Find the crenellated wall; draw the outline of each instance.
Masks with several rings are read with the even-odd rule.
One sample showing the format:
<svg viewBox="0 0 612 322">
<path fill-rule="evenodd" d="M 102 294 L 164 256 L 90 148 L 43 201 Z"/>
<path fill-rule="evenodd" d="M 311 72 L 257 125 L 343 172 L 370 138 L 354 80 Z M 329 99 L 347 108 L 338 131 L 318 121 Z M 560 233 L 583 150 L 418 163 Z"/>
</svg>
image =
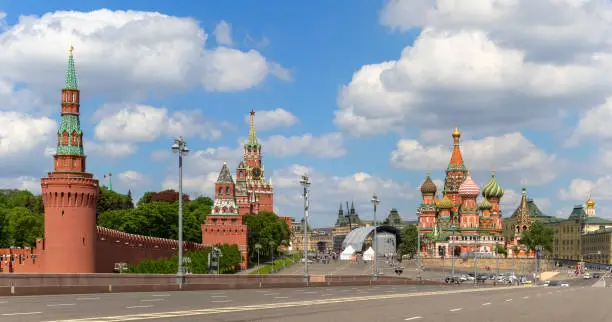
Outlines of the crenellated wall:
<svg viewBox="0 0 612 322">
<path fill-rule="evenodd" d="M 97 226 L 95 249 L 96 254 L 95 261 L 95 272 L 90 273 L 113 273 L 114 264 L 121 262 L 132 264 L 136 264 L 143 260 L 150 259 L 169 258 L 177 254 L 178 241 L 174 240 L 126 233 L 103 227 Z M 36 248 L 14 248 L 0 249 L 1 268 L 3 273 L 56 273 L 45 268 L 44 263 L 46 252 L 43 239 L 38 239 Z M 206 248 L 201 243 L 184 242 L 184 251 Z M 80 258 L 75 258 L 65 264 L 69 271 L 72 262 L 76 262 Z"/>
</svg>

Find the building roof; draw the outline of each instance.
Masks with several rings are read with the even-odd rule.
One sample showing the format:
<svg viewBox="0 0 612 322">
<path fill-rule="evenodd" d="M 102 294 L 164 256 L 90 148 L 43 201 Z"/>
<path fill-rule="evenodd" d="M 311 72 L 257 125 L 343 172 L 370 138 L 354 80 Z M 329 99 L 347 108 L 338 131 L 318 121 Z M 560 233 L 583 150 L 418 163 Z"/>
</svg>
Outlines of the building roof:
<svg viewBox="0 0 612 322">
<path fill-rule="evenodd" d="M 228 167 L 227 166 L 227 165 L 225 161 L 224 163 L 218 177 L 217 182 L 218 183 L 229 183 L 233 184 L 234 182 Z"/>
<path fill-rule="evenodd" d="M 428 174 L 425 180 L 422 185 L 421 184 L 420 190 L 422 194 L 434 194 L 437 192 L 437 188 L 435 184 L 431 179 L 429 174 Z"/>
<path fill-rule="evenodd" d="M 595 216 L 587 216 L 584 206 L 580 205 L 575 205 L 570 215 L 567 220 L 581 221 L 585 224 L 594 224 L 592 225 L 601 224 L 612 224 L 612 220 L 607 219 Z"/>
<path fill-rule="evenodd" d="M 504 195 L 504 191 L 502 187 L 496 181 L 494 172 L 492 172 L 490 181 L 483 187 L 482 192 L 482 196 L 486 198 L 500 198 Z"/>
<path fill-rule="evenodd" d="M 514 218 L 518 217 L 519 213 L 525 209 L 530 217 L 540 222 L 547 223 L 551 223 L 563 221 L 563 219 L 552 216 L 547 215 L 542 212 L 537 205 L 533 199 L 526 197 L 526 194 L 524 194 L 521 200 L 521 202 L 517 208 L 509 218 Z"/>
<path fill-rule="evenodd" d="M 342 243 L 342 248 L 344 249 L 350 245 L 351 247 L 357 251 L 362 251 L 364 243 L 368 236 L 374 232 L 375 228 L 378 233 L 384 232 L 393 233 L 396 237 L 396 245 L 399 245 L 401 242 L 401 230 L 393 226 L 385 225 L 379 226 L 372 226 L 360 227 L 353 230 L 347 234 Z"/>
<path fill-rule="evenodd" d="M 469 172 L 468 172 L 467 176 L 459 188 L 459 193 L 463 198 L 463 196 L 468 197 L 477 197 L 480 192 L 480 188 L 479 187 L 472 178 Z"/>
<path fill-rule="evenodd" d="M 255 121 L 254 119 L 255 115 L 255 111 L 252 110 L 250 113 L 250 125 L 248 139 L 246 145 L 246 146 L 253 147 L 259 147 L 260 145 L 257 138 L 255 127 Z"/>
<path fill-rule="evenodd" d="M 73 49 L 74 49 L 71 45 L 69 52 L 68 65 L 66 70 L 66 74 L 65 85 L 64 89 L 71 89 L 75 90 L 78 89 L 78 84 L 75 67 L 74 59 L 73 54 Z"/>
<path fill-rule="evenodd" d="M 455 170 L 464 171 L 466 170 L 462 156 L 460 148 L 460 138 L 461 134 L 456 127 L 452 134 L 453 140 L 453 149 L 448 167 L 447 166 L 447 171 L 451 171 Z"/>
</svg>

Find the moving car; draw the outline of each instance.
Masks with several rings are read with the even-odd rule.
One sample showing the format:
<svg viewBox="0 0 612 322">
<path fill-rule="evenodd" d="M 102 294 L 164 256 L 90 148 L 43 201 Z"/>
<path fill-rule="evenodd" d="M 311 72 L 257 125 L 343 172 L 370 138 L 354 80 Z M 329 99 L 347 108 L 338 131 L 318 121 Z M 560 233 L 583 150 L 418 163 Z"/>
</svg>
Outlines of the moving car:
<svg viewBox="0 0 612 322">
<path fill-rule="evenodd" d="M 561 283 L 560 281 L 560 286 L 563 287 L 569 287 L 569 283 L 564 281 L 562 281 Z"/>
<path fill-rule="evenodd" d="M 593 277 L 588 273 L 586 273 L 583 275 L 583 279 L 590 279 Z"/>
</svg>

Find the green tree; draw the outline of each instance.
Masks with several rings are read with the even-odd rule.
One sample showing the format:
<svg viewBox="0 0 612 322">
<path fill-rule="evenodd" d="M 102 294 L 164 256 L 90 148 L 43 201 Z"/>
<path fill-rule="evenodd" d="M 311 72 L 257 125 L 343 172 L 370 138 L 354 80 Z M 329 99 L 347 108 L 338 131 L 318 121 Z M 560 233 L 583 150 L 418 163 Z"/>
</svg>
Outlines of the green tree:
<svg viewBox="0 0 612 322">
<path fill-rule="evenodd" d="M 32 212 L 26 207 L 19 206 L 11 209 L 6 213 L 5 222 L 7 235 L 10 246 L 15 246 L 22 247 L 27 246 L 31 247 L 35 246 L 36 240 L 38 238 L 42 238 L 43 234 L 44 218 L 42 214 Z"/>
<path fill-rule="evenodd" d="M 115 210 L 128 209 L 133 209 L 133 204 L 130 196 L 118 193 L 119 192 L 109 190 L 106 186 L 102 186 L 99 193 L 97 203 L 97 216 L 107 211 Z"/>
<path fill-rule="evenodd" d="M 280 245 L 283 240 L 289 240 L 290 232 L 286 222 L 282 220 L 274 213 L 266 211 L 262 211 L 256 215 L 244 216 L 244 222 L 248 229 L 248 247 L 249 251 L 248 255 L 249 259 L 256 259 L 257 254 L 254 250 L 255 248 L 255 244 L 269 245 L 272 240 L 276 245 Z M 272 254 L 267 254 L 269 258 Z"/>
<path fill-rule="evenodd" d="M 401 256 L 407 255 L 412 258 L 416 254 L 417 250 L 418 236 L 418 231 L 416 225 L 411 224 L 404 227 L 401 232 L 401 238 L 402 240 L 399 246 L 398 250 Z"/>
<path fill-rule="evenodd" d="M 536 221 L 530 226 L 528 230 L 522 231 L 520 239 L 520 243 L 526 246 L 530 250 L 535 250 L 537 246 L 541 246 L 546 253 L 551 254 L 553 251 L 554 229 L 552 227 L 546 226 L 540 222 Z"/>
</svg>

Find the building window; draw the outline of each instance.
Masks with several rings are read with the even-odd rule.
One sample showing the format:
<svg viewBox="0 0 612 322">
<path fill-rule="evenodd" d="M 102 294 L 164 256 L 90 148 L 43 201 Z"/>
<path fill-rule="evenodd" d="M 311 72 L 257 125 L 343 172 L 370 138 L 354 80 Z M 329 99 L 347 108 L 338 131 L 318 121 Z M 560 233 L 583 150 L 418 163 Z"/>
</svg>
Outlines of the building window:
<svg viewBox="0 0 612 322">
<path fill-rule="evenodd" d="M 229 195 L 230 193 L 230 188 L 228 187 L 226 187 L 226 194 Z"/>
</svg>

